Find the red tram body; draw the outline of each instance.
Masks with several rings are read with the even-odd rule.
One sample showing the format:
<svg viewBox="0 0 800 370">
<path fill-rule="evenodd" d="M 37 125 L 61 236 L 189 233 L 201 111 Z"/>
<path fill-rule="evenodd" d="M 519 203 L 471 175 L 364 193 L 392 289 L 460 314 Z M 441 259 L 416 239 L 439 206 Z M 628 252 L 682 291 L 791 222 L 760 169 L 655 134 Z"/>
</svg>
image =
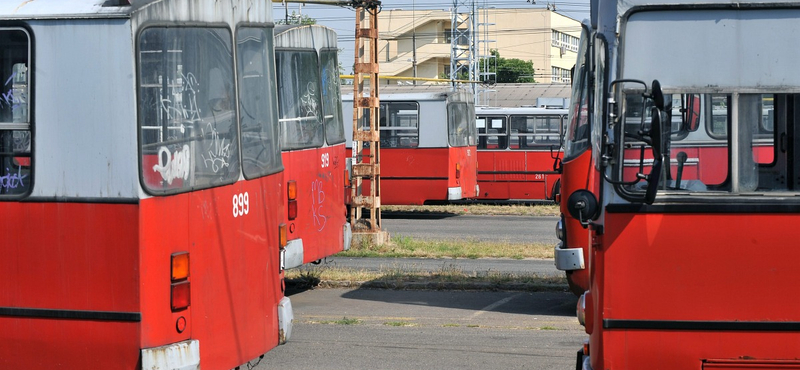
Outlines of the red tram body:
<svg viewBox="0 0 800 370">
<path fill-rule="evenodd" d="M 0 235 L 0 369 L 167 369 L 231 369 L 257 358 L 291 336 L 292 304 L 283 293 L 281 264 L 285 191 L 278 139 L 271 5 L 247 0 L 171 0 L 116 2 L 103 0 L 45 1 L 0 4 L 0 77 L 6 84 L 0 109 Z"/>
<path fill-rule="evenodd" d="M 286 269 L 317 261 L 349 248 L 352 232 L 346 217 L 346 157 L 338 63 L 337 35 L 331 28 L 315 25 L 277 26 L 276 31 L 276 62 L 282 156 L 285 170 L 287 212 L 284 216 L 289 231 L 284 264 Z"/>
<path fill-rule="evenodd" d="M 436 204 L 475 198 L 478 192 L 477 175 L 477 135 L 474 116 L 474 104 L 471 94 L 462 90 L 454 91 L 439 86 L 427 87 L 421 86 L 412 90 L 403 87 L 381 86 L 379 96 L 381 103 L 379 120 L 380 126 L 381 205 L 411 205 Z M 343 95 L 345 122 L 352 122 L 352 111 L 346 107 L 352 106 L 352 95 Z M 352 127 L 345 125 L 348 140 L 352 139 Z M 352 142 L 348 141 L 348 147 L 352 147 Z M 365 149 L 364 154 L 369 154 L 369 150 Z"/>
<path fill-rule="evenodd" d="M 567 115 L 567 109 L 532 108 L 528 107 L 510 108 L 499 108 L 477 107 L 476 111 L 477 127 L 479 136 L 478 149 L 478 183 L 480 191 L 477 201 L 520 201 L 524 202 L 553 200 L 560 175 L 557 168 L 553 168 L 557 157 L 561 155 L 560 140 Z"/>
</svg>

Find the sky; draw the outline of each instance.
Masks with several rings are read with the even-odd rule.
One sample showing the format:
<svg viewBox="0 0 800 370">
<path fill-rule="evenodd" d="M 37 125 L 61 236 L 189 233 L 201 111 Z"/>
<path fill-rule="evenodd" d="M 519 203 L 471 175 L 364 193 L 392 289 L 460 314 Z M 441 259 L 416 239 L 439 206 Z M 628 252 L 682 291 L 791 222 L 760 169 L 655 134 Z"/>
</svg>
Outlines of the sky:
<svg viewBox="0 0 800 370">
<path fill-rule="evenodd" d="M 354 9 L 325 5 L 287 3 L 288 13 L 301 13 L 317 20 L 317 23 L 334 29 L 338 35 L 338 46 L 342 51 L 339 56 L 340 63 L 345 66 L 351 65 L 354 58 L 353 50 L 355 46 L 354 30 L 355 26 L 355 13 Z M 589 16 L 589 0 L 550 1 L 538 0 L 533 4 L 527 0 L 474 0 L 477 7 L 486 8 L 545 8 L 548 4 L 555 5 L 557 13 L 581 21 Z M 453 5 L 453 0 L 382 0 L 382 6 L 384 10 L 390 9 L 419 10 L 431 9 L 444 10 L 450 9 Z M 287 11 L 283 4 L 274 4 L 274 18 L 283 19 Z M 350 73 L 349 68 L 346 68 L 346 73 Z"/>
</svg>

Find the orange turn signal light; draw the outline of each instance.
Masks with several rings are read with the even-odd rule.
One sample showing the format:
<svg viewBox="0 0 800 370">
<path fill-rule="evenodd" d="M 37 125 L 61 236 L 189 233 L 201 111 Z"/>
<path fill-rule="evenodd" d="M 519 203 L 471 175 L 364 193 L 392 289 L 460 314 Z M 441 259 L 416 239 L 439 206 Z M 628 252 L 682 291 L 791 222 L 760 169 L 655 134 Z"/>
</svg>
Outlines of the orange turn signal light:
<svg viewBox="0 0 800 370">
<path fill-rule="evenodd" d="M 289 180 L 287 184 L 287 191 L 288 199 L 291 200 L 296 200 L 297 198 L 297 185 L 296 181 L 292 180 Z"/>
<path fill-rule="evenodd" d="M 460 179 L 460 174 L 461 168 L 460 163 L 456 163 L 456 179 Z"/>
<path fill-rule="evenodd" d="M 171 278 L 173 282 L 186 279 L 189 277 L 189 252 L 180 252 L 171 255 Z"/>
<path fill-rule="evenodd" d="M 282 222 L 279 226 L 279 246 L 281 249 L 285 248 L 288 242 L 287 231 L 287 225 L 283 223 Z"/>
</svg>

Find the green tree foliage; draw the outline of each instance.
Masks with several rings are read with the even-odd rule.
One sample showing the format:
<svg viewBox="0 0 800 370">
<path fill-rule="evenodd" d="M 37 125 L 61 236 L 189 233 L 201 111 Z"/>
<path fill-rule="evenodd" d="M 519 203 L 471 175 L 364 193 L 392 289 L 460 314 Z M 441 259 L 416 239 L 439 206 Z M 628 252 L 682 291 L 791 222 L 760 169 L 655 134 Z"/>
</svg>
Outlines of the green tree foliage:
<svg viewBox="0 0 800 370">
<path fill-rule="evenodd" d="M 286 17 L 282 19 L 277 20 L 277 24 L 288 25 L 308 25 L 317 24 L 317 20 L 308 16 L 308 15 L 299 14 L 295 11 L 292 11 L 292 13 Z"/>
<path fill-rule="evenodd" d="M 488 79 L 494 78 L 496 83 L 531 83 L 536 82 L 534 76 L 534 69 L 532 61 L 525 61 L 514 58 L 502 58 L 497 50 L 491 50 L 490 52 L 495 58 L 481 60 L 480 69 L 482 72 L 484 69 L 483 63 L 488 63 L 488 72 L 495 73 L 495 77 L 489 76 L 484 77 Z"/>
</svg>

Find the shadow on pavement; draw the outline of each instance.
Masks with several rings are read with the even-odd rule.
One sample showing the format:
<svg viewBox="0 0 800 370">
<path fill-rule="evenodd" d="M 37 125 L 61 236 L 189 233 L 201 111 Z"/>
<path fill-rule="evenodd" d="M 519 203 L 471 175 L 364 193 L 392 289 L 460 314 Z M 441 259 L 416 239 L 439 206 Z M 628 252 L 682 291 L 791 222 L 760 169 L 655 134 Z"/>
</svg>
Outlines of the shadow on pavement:
<svg viewBox="0 0 800 370">
<path fill-rule="evenodd" d="M 563 316 L 574 317 L 578 298 L 571 293 L 563 292 L 477 291 L 453 290 L 442 290 L 438 291 L 426 290 L 390 290 L 359 288 L 342 294 L 342 298 L 418 306 L 452 308 L 478 311 L 483 310 L 515 314 Z"/>
</svg>

